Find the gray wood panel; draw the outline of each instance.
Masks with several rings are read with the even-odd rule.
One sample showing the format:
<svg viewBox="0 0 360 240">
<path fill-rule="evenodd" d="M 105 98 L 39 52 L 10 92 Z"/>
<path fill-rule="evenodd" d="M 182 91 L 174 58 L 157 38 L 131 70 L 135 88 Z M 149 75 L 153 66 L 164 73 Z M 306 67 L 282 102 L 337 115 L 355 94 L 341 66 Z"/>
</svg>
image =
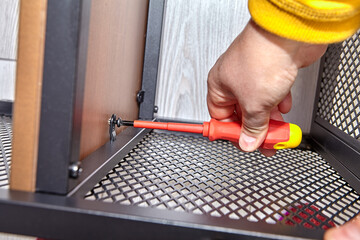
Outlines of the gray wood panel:
<svg viewBox="0 0 360 240">
<path fill-rule="evenodd" d="M 180 1 L 174 0 L 168 0 L 166 5 L 162 38 L 161 55 L 157 90 L 156 103 L 158 107 L 158 117 L 189 119 L 199 121 L 209 120 L 209 115 L 207 110 L 206 99 L 207 89 L 206 84 L 208 72 L 214 64 L 217 59 L 227 48 L 232 41 L 241 31 L 248 21 L 250 16 L 247 10 L 247 1 L 239 1 L 227 0 L 223 1 L 213 0 L 184 0 Z"/>
<path fill-rule="evenodd" d="M 16 67 L 16 63 L 17 62 L 13 61 L 0 60 L 0 100 L 9 100 L 14 101 L 15 83 Z"/>
<path fill-rule="evenodd" d="M 9 100 L 13 101 L 14 99 L 15 74 L 17 53 L 17 45 L 19 17 L 19 0 L 1 0 L 0 3 L 0 100 Z"/>
<path fill-rule="evenodd" d="M 300 126 L 304 134 L 310 132 L 312 116 L 313 112 L 316 90 L 319 68 L 320 64 L 320 60 L 305 68 L 299 70 L 298 75 L 294 84 L 291 91 L 293 103 L 291 111 L 287 114 L 284 115 L 285 121 L 294 123 Z"/>
<path fill-rule="evenodd" d="M 0 59 L 12 59 L 12 60 L 16 59 L 17 47 L 18 24 L 19 4 L 19 0 L 1 0 L 0 3 Z"/>
<path fill-rule="evenodd" d="M 155 103 L 158 107 L 157 118 L 171 118 L 201 121 L 205 121 L 210 118 L 208 112 L 206 102 L 207 87 L 206 83 L 208 72 L 218 58 L 227 48 L 232 41 L 242 30 L 250 18 L 247 8 L 247 1 L 239 1 L 227 0 L 223 1 L 213 0 L 184 0 L 180 1 L 174 0 L 167 0 L 164 20 L 157 92 Z M 309 133 L 314 100 L 318 67 L 318 63 L 300 71 L 298 78 L 292 89 L 293 101 L 293 110 L 285 116 L 286 120 L 300 125 L 304 131 Z"/>
</svg>

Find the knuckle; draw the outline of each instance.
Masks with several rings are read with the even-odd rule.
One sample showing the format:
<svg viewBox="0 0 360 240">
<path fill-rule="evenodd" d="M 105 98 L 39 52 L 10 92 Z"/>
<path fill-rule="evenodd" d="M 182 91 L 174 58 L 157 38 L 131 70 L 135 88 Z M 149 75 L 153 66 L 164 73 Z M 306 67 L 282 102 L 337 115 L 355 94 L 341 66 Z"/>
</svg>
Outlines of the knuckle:
<svg viewBox="0 0 360 240">
<path fill-rule="evenodd" d="M 268 111 L 265 111 L 263 108 L 254 106 L 256 107 L 249 107 L 244 109 L 246 110 L 243 110 L 244 116 L 243 121 L 243 125 L 244 129 L 250 133 L 257 135 L 261 134 L 262 133 L 267 130 L 268 127 L 269 117 Z"/>
</svg>

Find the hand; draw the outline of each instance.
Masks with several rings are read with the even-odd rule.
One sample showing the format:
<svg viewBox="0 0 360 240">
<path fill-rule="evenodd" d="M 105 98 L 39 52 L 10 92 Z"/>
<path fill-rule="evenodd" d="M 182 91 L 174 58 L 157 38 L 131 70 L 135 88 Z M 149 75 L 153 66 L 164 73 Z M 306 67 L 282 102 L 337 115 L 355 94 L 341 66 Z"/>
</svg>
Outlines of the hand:
<svg viewBox="0 0 360 240">
<path fill-rule="evenodd" d="M 239 142 L 234 144 L 244 151 L 254 151 L 261 145 L 265 138 L 268 128 L 269 119 L 282 120 L 281 113 L 286 113 L 290 111 L 291 107 L 291 96 L 290 89 L 294 82 L 299 68 L 304 67 L 312 63 L 322 56 L 326 49 L 327 45 L 312 45 L 283 38 L 268 32 L 261 28 L 250 20 L 244 30 L 234 41 L 225 52 L 217 61 L 209 73 L 208 80 L 208 90 L 207 101 L 209 112 L 212 118 L 225 121 L 236 120 L 241 120 L 243 125 Z M 270 156 L 275 154 L 275 150 L 270 150 L 260 149 L 265 156 Z"/>
<path fill-rule="evenodd" d="M 360 238 L 360 215 L 358 215 L 352 220 L 341 226 L 337 228 L 332 228 L 327 231 L 326 232 L 324 236 L 324 240 L 338 240 L 336 239 L 345 240 L 359 240 Z"/>
</svg>

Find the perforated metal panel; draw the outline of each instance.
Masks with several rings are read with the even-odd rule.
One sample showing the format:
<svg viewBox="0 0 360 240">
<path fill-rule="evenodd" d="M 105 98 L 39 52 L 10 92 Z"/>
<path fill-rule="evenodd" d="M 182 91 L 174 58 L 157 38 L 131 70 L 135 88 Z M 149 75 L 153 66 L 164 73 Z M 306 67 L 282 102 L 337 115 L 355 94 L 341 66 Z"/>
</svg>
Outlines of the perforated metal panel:
<svg viewBox="0 0 360 240">
<path fill-rule="evenodd" d="M 342 177 L 315 152 L 304 150 L 281 150 L 273 157 L 267 158 L 258 153 L 244 153 L 237 150 L 231 143 L 224 141 L 211 142 L 199 137 L 185 136 L 153 132 L 148 135 L 110 172 L 87 194 L 86 199 L 110 202 L 126 205 L 133 205 L 200 214 L 204 214 L 215 217 L 226 216 L 232 219 L 246 219 L 250 221 L 264 221 L 270 224 L 300 225 L 307 228 L 315 229 L 320 228 L 325 229 L 346 222 L 357 214 L 360 208 L 360 199 L 358 194 L 346 183 Z"/>
<path fill-rule="evenodd" d="M 359 57 L 360 47 L 360 32 L 359 32 L 341 44 L 331 45 L 325 55 L 324 69 L 322 74 L 320 95 L 317 115 L 339 129 L 356 139 L 360 141 L 360 79 L 359 75 L 360 71 L 360 61 Z"/>
<path fill-rule="evenodd" d="M 1 150 L 0 159 L 0 188 L 8 188 L 9 184 L 10 171 L 11 159 L 11 152 L 12 130 L 12 122 L 10 117 L 0 116 L 0 152 Z"/>
</svg>

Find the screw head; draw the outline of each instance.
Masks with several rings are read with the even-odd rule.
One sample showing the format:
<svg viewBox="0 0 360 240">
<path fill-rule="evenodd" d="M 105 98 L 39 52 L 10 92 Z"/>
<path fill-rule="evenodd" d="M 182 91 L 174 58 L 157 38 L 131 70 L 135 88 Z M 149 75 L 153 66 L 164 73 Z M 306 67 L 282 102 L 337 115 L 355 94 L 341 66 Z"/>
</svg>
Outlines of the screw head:
<svg viewBox="0 0 360 240">
<path fill-rule="evenodd" d="M 69 175 L 70 177 L 75 179 L 79 177 L 82 171 L 81 164 L 80 162 L 78 162 L 70 164 L 69 169 Z"/>
</svg>

